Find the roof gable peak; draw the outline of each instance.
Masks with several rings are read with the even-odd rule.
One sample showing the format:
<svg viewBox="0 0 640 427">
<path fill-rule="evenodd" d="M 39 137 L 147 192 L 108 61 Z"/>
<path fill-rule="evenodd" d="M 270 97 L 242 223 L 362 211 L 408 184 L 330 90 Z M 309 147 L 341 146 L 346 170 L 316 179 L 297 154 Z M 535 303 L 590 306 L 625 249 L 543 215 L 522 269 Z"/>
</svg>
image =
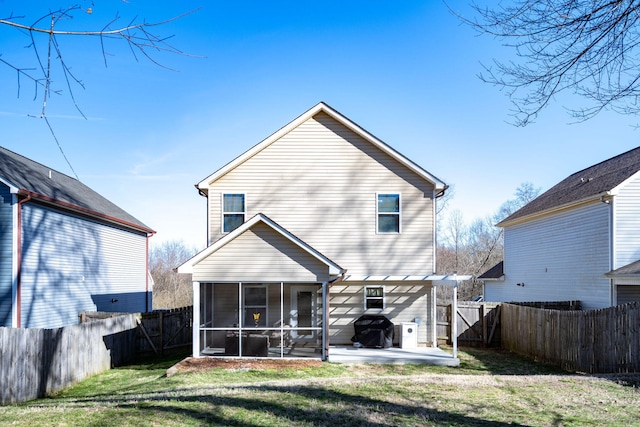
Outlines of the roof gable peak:
<svg viewBox="0 0 640 427">
<path fill-rule="evenodd" d="M 321 112 L 326 114 L 398 161 L 404 166 L 415 172 L 421 177 L 434 185 L 437 192 L 446 189 L 447 185 L 443 182 L 363 128 L 324 102 L 320 102 L 287 124 L 271 135 L 201 181 L 195 186 L 200 190 L 207 190 L 210 184 L 226 174 L 257 154 L 288 133 Z"/>
</svg>

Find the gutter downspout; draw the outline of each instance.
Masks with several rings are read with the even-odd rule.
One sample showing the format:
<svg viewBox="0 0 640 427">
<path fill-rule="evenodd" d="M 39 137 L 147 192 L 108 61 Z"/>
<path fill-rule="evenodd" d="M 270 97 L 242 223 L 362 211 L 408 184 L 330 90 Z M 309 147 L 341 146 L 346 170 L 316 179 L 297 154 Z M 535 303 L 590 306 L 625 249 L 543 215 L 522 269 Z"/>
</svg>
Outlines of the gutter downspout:
<svg viewBox="0 0 640 427">
<path fill-rule="evenodd" d="M 17 321 L 16 327 L 21 328 L 21 281 L 22 259 L 22 205 L 31 200 L 31 195 L 27 195 L 24 199 L 18 201 L 17 218 L 17 263 L 16 282 L 17 280 L 16 289 Z"/>
</svg>

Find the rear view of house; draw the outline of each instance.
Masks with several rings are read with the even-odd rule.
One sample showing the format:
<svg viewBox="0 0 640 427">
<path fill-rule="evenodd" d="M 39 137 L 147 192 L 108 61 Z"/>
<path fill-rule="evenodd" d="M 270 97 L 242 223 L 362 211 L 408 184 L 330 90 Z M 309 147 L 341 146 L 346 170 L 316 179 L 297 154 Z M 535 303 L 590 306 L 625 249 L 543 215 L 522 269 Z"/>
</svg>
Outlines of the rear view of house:
<svg viewBox="0 0 640 427">
<path fill-rule="evenodd" d="M 147 263 L 148 237 L 155 233 L 150 228 L 79 181 L 0 146 L 0 327 L 53 328 L 77 323 L 79 311 L 142 312 L 151 307 Z"/>
<path fill-rule="evenodd" d="M 199 193 L 207 198 L 209 247 L 178 268 L 178 272 L 194 274 L 194 355 L 291 356 L 325 357 L 328 344 L 352 344 L 355 321 L 363 315 L 384 316 L 396 325 L 396 343 L 402 322 L 413 322 L 417 343 L 432 345 L 436 343 L 435 322 L 435 210 L 436 200 L 447 188 L 443 182 L 326 104 L 322 102 L 196 185 Z"/>
<path fill-rule="evenodd" d="M 555 301 L 580 300 L 584 309 L 597 309 L 640 300 L 640 147 L 574 173 L 498 224 L 504 228 L 504 262 L 479 278 L 485 280 L 485 299 L 491 301 Z"/>
</svg>

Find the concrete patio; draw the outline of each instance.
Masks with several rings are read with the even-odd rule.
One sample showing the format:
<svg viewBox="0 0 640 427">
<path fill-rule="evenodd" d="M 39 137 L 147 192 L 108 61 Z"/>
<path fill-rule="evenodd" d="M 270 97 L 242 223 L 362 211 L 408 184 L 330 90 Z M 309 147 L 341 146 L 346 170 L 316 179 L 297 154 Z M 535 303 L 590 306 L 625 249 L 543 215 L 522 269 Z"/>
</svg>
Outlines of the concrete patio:
<svg viewBox="0 0 640 427">
<path fill-rule="evenodd" d="M 457 358 L 439 348 L 427 347 L 421 347 L 406 349 L 396 347 L 388 348 L 358 348 L 350 346 L 331 346 L 329 349 L 329 356 L 328 361 L 338 363 L 362 363 L 385 364 L 427 364 L 441 366 L 459 366 L 460 362 Z"/>
</svg>

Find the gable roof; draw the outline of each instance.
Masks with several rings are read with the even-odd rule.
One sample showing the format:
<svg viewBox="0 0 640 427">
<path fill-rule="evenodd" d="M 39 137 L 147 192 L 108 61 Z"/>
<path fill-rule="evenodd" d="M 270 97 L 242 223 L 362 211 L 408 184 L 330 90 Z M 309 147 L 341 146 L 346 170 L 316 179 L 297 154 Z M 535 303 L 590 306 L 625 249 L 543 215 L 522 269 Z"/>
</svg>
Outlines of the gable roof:
<svg viewBox="0 0 640 427">
<path fill-rule="evenodd" d="M 16 194 L 83 214 L 98 218 L 146 233 L 154 233 L 154 231 L 125 211 L 76 179 L 59 172 L 0 146 L 0 181 L 9 187 L 11 192 Z"/>
<path fill-rule="evenodd" d="M 477 277 L 480 280 L 498 280 L 504 277 L 504 261 L 501 261 L 495 265 L 488 270 L 484 273 Z"/>
<path fill-rule="evenodd" d="M 607 196 L 617 187 L 640 170 L 640 147 L 631 150 L 572 174 L 502 221 L 498 225 L 503 226 L 513 221 L 531 215 L 566 206 L 597 197 Z"/>
<path fill-rule="evenodd" d="M 316 105 L 238 157 L 201 181 L 195 186 L 201 190 L 207 190 L 210 183 L 216 180 L 246 161 L 266 148 L 274 142 L 317 114 L 323 112 L 384 152 L 421 177 L 434 185 L 436 193 L 447 189 L 448 187 L 445 183 L 364 129 L 325 103 L 321 102 Z"/>
<path fill-rule="evenodd" d="M 631 277 L 635 278 L 640 275 L 640 260 L 634 262 L 619 268 L 611 271 L 605 274 L 605 277 L 612 278 L 616 278 Z"/>
<path fill-rule="evenodd" d="M 329 276 L 338 276 L 344 274 L 346 270 L 303 241 L 263 214 L 259 213 L 248 220 L 234 230 L 218 240 L 196 255 L 182 264 L 176 269 L 178 273 L 193 273 L 193 267 L 200 262 L 244 233 L 252 228 L 257 224 L 261 223 L 266 225 L 276 232 L 280 234 L 301 249 L 326 265 L 329 269 Z"/>
</svg>

